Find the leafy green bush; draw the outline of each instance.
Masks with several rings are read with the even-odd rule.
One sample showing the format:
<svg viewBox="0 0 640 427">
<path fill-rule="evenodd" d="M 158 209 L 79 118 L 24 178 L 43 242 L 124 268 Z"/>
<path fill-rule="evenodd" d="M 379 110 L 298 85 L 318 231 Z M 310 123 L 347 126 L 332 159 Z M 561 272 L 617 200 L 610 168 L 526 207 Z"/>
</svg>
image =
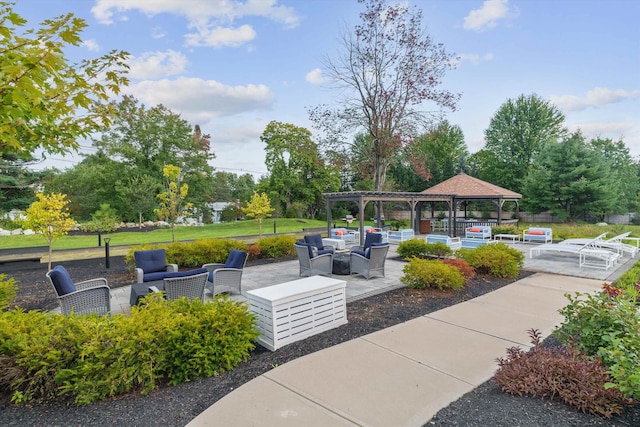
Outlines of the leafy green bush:
<svg viewBox="0 0 640 427">
<path fill-rule="evenodd" d="M 498 234 L 510 234 L 519 235 L 518 231 L 516 227 L 512 225 L 496 225 L 491 227 L 491 232 L 493 237 L 494 236 Z"/>
<path fill-rule="evenodd" d="M 513 347 L 507 350 L 507 357 L 498 359 L 499 368 L 494 378 L 503 391 L 519 395 L 528 394 L 536 397 L 549 398 L 556 398 L 582 411 L 598 416 L 610 418 L 613 414 L 620 414 L 624 400 L 620 391 L 604 387 L 611 378 L 605 373 L 606 368 L 599 359 L 590 360 L 585 354 L 570 348 L 542 348 L 539 331 L 531 330 L 530 335 L 535 348 L 526 353 L 518 347 Z"/>
<path fill-rule="evenodd" d="M 13 301 L 17 292 L 17 286 L 15 280 L 12 278 L 7 278 L 6 274 L 0 274 L 0 311 L 7 309 Z"/>
<path fill-rule="evenodd" d="M 412 288 L 420 289 L 429 288 L 434 288 L 442 290 L 450 289 L 455 290 L 463 289 L 464 283 L 464 277 L 457 268 L 450 265 L 445 264 L 439 260 L 429 260 L 416 258 L 412 258 L 407 265 L 404 266 L 403 271 L 404 275 L 400 277 L 401 282 Z"/>
<path fill-rule="evenodd" d="M 77 404 L 84 404 L 135 391 L 145 394 L 154 389 L 159 381 L 176 384 L 199 377 L 210 376 L 232 369 L 249 355 L 259 334 L 253 325 L 254 319 L 244 304 L 224 297 L 207 304 L 197 301 L 190 302 L 184 299 L 167 303 L 158 293 L 143 298 L 144 305 L 133 307 L 131 316 L 117 315 L 112 317 L 54 315 L 33 311 L 12 310 L 0 314 L 0 386 L 12 392 L 14 401 L 47 400 L 73 398 Z"/>
<path fill-rule="evenodd" d="M 295 249 L 294 245 L 297 239 L 293 236 L 282 235 L 284 236 L 277 236 L 260 238 L 255 244 L 259 249 L 261 258 L 277 258 L 295 255 Z"/>
<path fill-rule="evenodd" d="M 613 380 L 608 386 L 617 388 L 627 397 L 640 400 L 640 315 L 637 304 L 637 295 L 630 295 L 625 292 L 611 294 L 612 290 L 605 288 L 606 292 L 601 292 L 597 294 L 586 294 L 567 295 L 570 303 L 559 312 L 565 317 L 564 322 L 553 333 L 566 345 L 573 346 L 591 356 L 599 356 L 609 369 L 608 373 L 612 376 Z"/>
<path fill-rule="evenodd" d="M 415 238 L 413 239 L 407 240 L 400 243 L 397 248 L 397 254 L 406 259 L 414 257 L 423 257 L 427 254 L 428 244 L 424 239 L 419 239 Z"/>
<path fill-rule="evenodd" d="M 463 259 L 479 273 L 488 274 L 500 278 L 504 278 L 515 279 L 524 265 L 524 254 L 518 250 L 510 247 L 503 243 L 493 243 L 473 249 L 460 249 L 455 252 L 458 257 Z"/>
<path fill-rule="evenodd" d="M 432 256 L 440 258 L 444 258 L 452 255 L 453 252 L 451 248 L 442 242 L 437 242 L 433 243 L 427 243 L 426 253 L 428 256 Z"/>
</svg>

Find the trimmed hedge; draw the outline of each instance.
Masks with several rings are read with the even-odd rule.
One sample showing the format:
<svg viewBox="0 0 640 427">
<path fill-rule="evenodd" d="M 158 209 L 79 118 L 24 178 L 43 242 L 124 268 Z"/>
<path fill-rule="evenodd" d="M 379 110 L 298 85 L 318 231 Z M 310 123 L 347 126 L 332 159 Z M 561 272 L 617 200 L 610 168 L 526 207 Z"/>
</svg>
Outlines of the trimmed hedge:
<svg viewBox="0 0 640 427">
<path fill-rule="evenodd" d="M 32 400 L 44 401 L 71 398 L 78 404 L 87 404 L 130 392 L 149 393 L 161 381 L 174 385 L 200 377 L 213 376 L 232 369 L 249 355 L 259 334 L 254 325 L 254 318 L 244 304 L 221 296 L 212 303 L 184 299 L 168 302 L 159 294 L 152 294 L 143 299 L 144 305 L 133 307 L 131 316 L 117 315 L 112 317 L 92 315 L 73 315 L 67 316 L 15 309 L 0 314 L 0 386 L 12 392 L 12 400 L 17 403 Z"/>
</svg>

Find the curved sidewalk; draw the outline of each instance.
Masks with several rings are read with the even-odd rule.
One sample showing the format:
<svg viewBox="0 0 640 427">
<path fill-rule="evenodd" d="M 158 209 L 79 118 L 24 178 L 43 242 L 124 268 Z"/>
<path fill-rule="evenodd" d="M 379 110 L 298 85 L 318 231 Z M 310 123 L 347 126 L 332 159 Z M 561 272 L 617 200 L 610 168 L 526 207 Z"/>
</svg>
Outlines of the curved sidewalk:
<svg viewBox="0 0 640 427">
<path fill-rule="evenodd" d="M 243 385 L 214 404 L 189 423 L 190 427 L 222 425 L 245 426 L 421 426 L 441 409 L 492 377 L 497 367 L 495 359 L 505 355 L 507 348 L 516 345 L 527 349 L 530 345 L 527 329 L 536 328 L 546 337 L 563 320 L 558 310 L 567 304 L 565 293 L 596 291 L 602 286 L 602 280 L 541 273 L 536 274 L 477 298 L 300 358 L 282 365 Z"/>
</svg>

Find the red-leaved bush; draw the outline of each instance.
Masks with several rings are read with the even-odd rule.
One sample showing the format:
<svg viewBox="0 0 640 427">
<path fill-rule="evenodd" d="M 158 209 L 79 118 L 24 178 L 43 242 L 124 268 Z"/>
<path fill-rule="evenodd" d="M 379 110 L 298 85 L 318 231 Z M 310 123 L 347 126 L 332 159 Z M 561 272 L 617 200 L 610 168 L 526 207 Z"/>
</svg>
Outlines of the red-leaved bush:
<svg viewBox="0 0 640 427">
<path fill-rule="evenodd" d="M 528 353 L 517 347 L 507 349 L 507 357 L 497 359 L 499 367 L 494 379 L 504 392 L 520 395 L 528 394 L 536 397 L 558 399 L 586 413 L 608 418 L 620 413 L 625 400 L 621 392 L 614 388 L 605 389 L 605 383 L 612 382 L 599 358 L 590 359 L 579 351 L 564 347 L 548 348 L 541 348 L 541 333 L 532 328 L 529 333 L 533 347 Z"/>
<path fill-rule="evenodd" d="M 476 273 L 474 268 L 469 265 L 465 260 L 457 258 L 446 258 L 441 260 L 442 262 L 457 268 L 466 280 L 468 280 L 474 277 Z"/>
</svg>

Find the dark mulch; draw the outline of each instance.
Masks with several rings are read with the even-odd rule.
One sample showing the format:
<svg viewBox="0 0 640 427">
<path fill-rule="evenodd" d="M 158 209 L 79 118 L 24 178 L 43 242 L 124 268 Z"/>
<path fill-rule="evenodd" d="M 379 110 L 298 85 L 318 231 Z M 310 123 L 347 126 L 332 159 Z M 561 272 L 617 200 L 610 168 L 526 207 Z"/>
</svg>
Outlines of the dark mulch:
<svg viewBox="0 0 640 427">
<path fill-rule="evenodd" d="M 92 426 L 115 425 L 140 426 L 183 426 L 216 401 L 246 382 L 277 366 L 302 356 L 423 315 L 472 298 L 505 286 L 509 281 L 478 276 L 461 292 L 418 291 L 405 288 L 348 303 L 348 324 L 339 327 L 271 352 L 259 346 L 251 354 L 248 360 L 231 371 L 216 377 L 201 379 L 176 386 L 159 388 L 147 396 L 129 395 L 113 400 L 80 407 L 61 404 L 34 404 L 19 406 L 9 404 L 7 395 L 0 392 L 0 426 Z M 640 426 L 640 409 L 637 405 L 613 420 L 605 420 L 580 413 L 561 403 L 527 397 L 517 397 L 502 393 L 490 380 L 442 410 L 430 421 L 424 420 L 428 426 Z M 29 309 L 50 309 L 58 306 L 49 284 L 44 280 L 45 268 L 36 263 L 10 263 L 0 265 L 0 273 L 6 273 L 20 282 L 17 305 Z M 123 257 L 112 257 L 110 269 L 106 269 L 102 259 L 64 262 L 74 280 L 78 281 L 94 277 L 106 277 L 113 288 L 133 283 L 133 274 L 126 271 Z"/>
</svg>

